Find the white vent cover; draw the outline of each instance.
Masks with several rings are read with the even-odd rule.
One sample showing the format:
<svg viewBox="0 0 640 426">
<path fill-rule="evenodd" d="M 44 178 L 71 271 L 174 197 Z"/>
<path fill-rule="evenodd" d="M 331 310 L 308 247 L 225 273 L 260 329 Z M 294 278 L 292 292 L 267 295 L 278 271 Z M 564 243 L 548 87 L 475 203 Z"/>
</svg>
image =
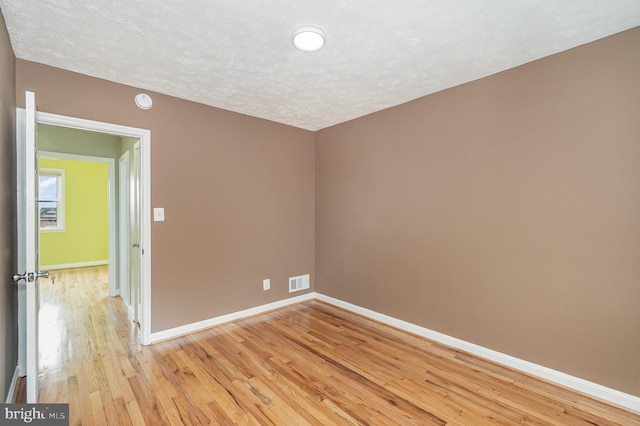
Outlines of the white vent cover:
<svg viewBox="0 0 640 426">
<path fill-rule="evenodd" d="M 309 288 L 310 278 L 308 273 L 307 275 L 303 275 L 289 278 L 289 293 L 307 289 Z"/>
</svg>

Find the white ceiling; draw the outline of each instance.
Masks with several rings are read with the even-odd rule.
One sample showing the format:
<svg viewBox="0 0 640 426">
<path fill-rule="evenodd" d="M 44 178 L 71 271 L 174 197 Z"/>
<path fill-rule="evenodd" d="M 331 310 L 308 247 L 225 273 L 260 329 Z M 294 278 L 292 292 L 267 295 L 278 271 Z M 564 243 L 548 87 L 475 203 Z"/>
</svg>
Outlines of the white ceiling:
<svg viewBox="0 0 640 426">
<path fill-rule="evenodd" d="M 310 130 L 324 128 L 488 75 L 640 25 L 640 0 L 277 0 L 0 0 L 0 6 L 17 57 Z M 300 52 L 293 47 L 289 36 L 297 27 L 315 24 L 327 34 L 326 46 L 318 52 Z"/>
</svg>

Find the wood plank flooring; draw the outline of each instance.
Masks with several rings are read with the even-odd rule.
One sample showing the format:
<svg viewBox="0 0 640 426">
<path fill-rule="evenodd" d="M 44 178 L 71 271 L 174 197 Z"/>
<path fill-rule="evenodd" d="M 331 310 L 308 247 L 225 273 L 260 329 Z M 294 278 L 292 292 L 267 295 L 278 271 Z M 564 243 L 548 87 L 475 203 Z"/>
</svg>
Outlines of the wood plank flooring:
<svg viewBox="0 0 640 426">
<path fill-rule="evenodd" d="M 372 321 L 320 302 L 307 302 L 220 326 L 188 336 L 144 347 L 138 344 L 137 330 L 128 320 L 123 301 L 107 297 L 107 267 L 55 271 L 55 285 L 51 279 L 41 281 L 41 354 L 40 401 L 45 402 L 70 402 L 70 425 L 105 425 L 360 425 L 640 425 L 640 416 L 470 355 Z"/>
</svg>

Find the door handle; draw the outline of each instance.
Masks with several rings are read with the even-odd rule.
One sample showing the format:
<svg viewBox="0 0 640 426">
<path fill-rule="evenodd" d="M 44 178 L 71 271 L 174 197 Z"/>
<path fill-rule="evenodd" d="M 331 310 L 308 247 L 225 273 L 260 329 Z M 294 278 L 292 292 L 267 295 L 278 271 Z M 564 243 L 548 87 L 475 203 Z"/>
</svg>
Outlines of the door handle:
<svg viewBox="0 0 640 426">
<path fill-rule="evenodd" d="M 29 281 L 30 282 L 34 281 L 35 277 L 40 278 L 49 278 L 49 271 L 41 271 L 43 272 L 33 273 L 28 273 L 26 272 L 22 274 L 14 274 L 12 277 L 13 282 L 17 282 L 21 280 Z"/>
<path fill-rule="evenodd" d="M 26 272 L 23 274 L 14 274 L 12 277 L 13 282 L 19 282 L 19 281 L 24 279 L 26 282 L 27 277 L 27 273 Z"/>
</svg>

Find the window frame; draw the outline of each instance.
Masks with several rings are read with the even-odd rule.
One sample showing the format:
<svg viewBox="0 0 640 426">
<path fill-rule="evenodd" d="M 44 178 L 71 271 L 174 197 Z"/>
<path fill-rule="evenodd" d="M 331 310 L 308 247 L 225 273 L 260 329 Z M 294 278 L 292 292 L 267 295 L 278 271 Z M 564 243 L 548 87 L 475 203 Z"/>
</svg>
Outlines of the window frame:
<svg viewBox="0 0 640 426">
<path fill-rule="evenodd" d="M 38 187 L 38 221 L 39 231 L 47 233 L 50 232 L 66 232 L 65 209 L 65 169 L 45 168 L 40 168 L 38 173 L 39 177 L 46 176 L 53 176 L 57 178 L 56 222 L 56 227 L 47 227 L 43 228 L 41 225 L 40 216 L 40 190 Z M 42 202 L 46 202 L 43 199 Z"/>
</svg>

